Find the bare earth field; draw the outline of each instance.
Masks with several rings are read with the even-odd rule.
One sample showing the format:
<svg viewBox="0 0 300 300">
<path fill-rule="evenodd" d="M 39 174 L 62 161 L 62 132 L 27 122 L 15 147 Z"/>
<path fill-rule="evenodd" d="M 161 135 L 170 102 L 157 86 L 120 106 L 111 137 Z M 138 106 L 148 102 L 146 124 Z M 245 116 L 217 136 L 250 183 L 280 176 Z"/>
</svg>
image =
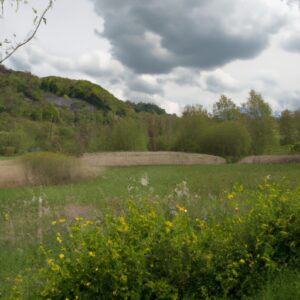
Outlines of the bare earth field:
<svg viewBox="0 0 300 300">
<path fill-rule="evenodd" d="M 102 171 L 104 167 L 125 166 L 154 165 L 198 165 L 219 164 L 223 164 L 226 162 L 223 158 L 215 156 L 202 154 L 194 154 L 175 152 L 106 152 L 100 153 L 86 154 L 80 158 L 79 158 L 82 169 L 83 177 L 93 177 L 98 175 L 100 171 Z M 28 185 L 24 170 L 21 164 L 18 160 L 2 160 L 0 163 L 0 187 L 15 187 Z"/>
<path fill-rule="evenodd" d="M 18 161 L 10 160 L 2 160 L 4 161 L 0 161 L 0 188 L 3 187 L 14 187 L 21 186 L 26 184 L 26 178 L 25 173 L 22 166 Z"/>
<path fill-rule="evenodd" d="M 202 154 L 196 154 L 177 152 L 104 152 L 102 153 L 85 154 L 81 159 L 84 165 L 104 167 L 107 166 L 125 166 L 148 165 L 191 165 L 214 164 L 222 164 L 226 162 L 223 158 L 215 156 Z"/>
<path fill-rule="evenodd" d="M 284 163 L 300 163 L 300 155 L 263 155 L 259 156 L 249 156 L 244 158 L 239 161 L 239 163 L 250 164 L 265 164 Z"/>
</svg>

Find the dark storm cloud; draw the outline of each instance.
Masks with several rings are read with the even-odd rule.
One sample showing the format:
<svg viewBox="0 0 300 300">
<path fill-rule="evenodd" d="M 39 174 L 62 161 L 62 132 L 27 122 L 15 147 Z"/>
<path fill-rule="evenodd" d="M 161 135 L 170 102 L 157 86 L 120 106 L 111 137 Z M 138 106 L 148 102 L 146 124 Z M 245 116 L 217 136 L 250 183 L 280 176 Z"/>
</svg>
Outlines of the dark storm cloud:
<svg viewBox="0 0 300 300">
<path fill-rule="evenodd" d="M 206 75 L 204 79 L 206 85 L 206 89 L 209 91 L 216 93 L 233 92 L 238 90 L 238 85 L 236 81 L 227 74 L 222 72 L 223 71 L 216 71 L 216 72 Z"/>
<path fill-rule="evenodd" d="M 281 27 L 285 20 L 277 9 L 270 10 L 271 4 L 266 4 L 261 0 L 253 0 L 254 5 L 248 4 L 241 0 L 225 0 L 221 2 L 217 0 L 154 0 L 150 1 L 126 0 L 93 0 L 96 12 L 105 19 L 103 36 L 111 41 L 113 55 L 124 64 L 136 72 L 152 74 L 159 73 L 166 73 L 176 67 L 192 67 L 200 69 L 209 69 L 220 66 L 237 59 L 245 59 L 252 58 L 259 54 L 268 44 L 270 34 L 275 32 Z M 249 13 L 249 8 L 256 8 L 254 12 Z"/>
<path fill-rule="evenodd" d="M 162 87 L 155 83 L 151 83 L 136 76 L 132 76 L 134 77 L 126 81 L 129 89 L 135 92 L 139 92 L 151 95 L 155 94 L 159 94 L 161 95 L 163 94 L 163 90 Z"/>
</svg>

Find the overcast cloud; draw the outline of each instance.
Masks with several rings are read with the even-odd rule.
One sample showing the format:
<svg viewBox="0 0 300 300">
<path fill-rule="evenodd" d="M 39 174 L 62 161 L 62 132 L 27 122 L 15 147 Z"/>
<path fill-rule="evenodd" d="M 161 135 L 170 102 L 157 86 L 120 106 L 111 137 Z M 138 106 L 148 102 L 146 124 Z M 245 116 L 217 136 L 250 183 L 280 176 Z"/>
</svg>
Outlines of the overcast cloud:
<svg viewBox="0 0 300 300">
<path fill-rule="evenodd" d="M 247 59 L 255 57 L 268 46 L 270 35 L 275 33 L 289 21 L 288 7 L 284 3 L 274 0 L 270 1 L 253 0 L 249 1 L 237 0 L 204 0 L 200 1 L 188 0 L 154 0 L 150 1 L 128 0 L 93 0 L 96 12 L 105 19 L 103 36 L 111 42 L 114 56 L 124 64 L 138 73 L 164 73 L 169 72 L 176 67 L 190 67 L 205 70 L 215 68 L 237 59 Z"/>
</svg>

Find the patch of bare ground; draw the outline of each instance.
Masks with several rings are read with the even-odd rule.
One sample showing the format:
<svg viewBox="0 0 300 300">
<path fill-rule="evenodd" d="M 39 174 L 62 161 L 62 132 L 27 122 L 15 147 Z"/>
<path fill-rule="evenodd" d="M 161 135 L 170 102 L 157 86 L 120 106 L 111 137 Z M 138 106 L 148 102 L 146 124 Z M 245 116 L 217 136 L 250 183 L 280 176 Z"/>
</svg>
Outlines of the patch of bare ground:
<svg viewBox="0 0 300 300">
<path fill-rule="evenodd" d="M 100 153 L 85 154 L 81 159 L 83 165 L 97 167 L 125 166 L 150 165 L 191 165 L 218 164 L 222 164 L 226 163 L 225 159 L 221 158 L 221 157 L 203 154 L 186 153 L 178 152 L 104 152 Z"/>
<path fill-rule="evenodd" d="M 80 164 L 79 173 L 78 175 L 83 179 L 88 178 L 92 178 L 98 176 L 106 167 L 123 166 L 154 165 L 197 165 L 218 164 L 222 164 L 226 163 L 225 159 L 215 156 L 202 154 L 198 154 L 175 152 L 104 152 L 100 153 L 85 154 L 78 159 Z M 0 162 L 0 188 L 16 187 L 21 186 L 32 185 L 32 178 L 24 168 L 21 162 L 18 160 L 8 161 L 4 160 Z"/>
<path fill-rule="evenodd" d="M 260 156 L 249 156 L 244 158 L 239 161 L 240 164 L 266 164 L 285 163 L 300 163 L 300 155 L 262 155 Z"/>
<path fill-rule="evenodd" d="M 26 177 L 24 169 L 22 165 L 17 161 L 13 161 L 11 160 L 7 161 L 3 160 L 4 161 L 0 161 L 0 188 L 9 187 L 14 187 L 26 185 Z"/>
<path fill-rule="evenodd" d="M 77 204 L 69 204 L 64 207 L 64 209 L 63 216 L 69 221 L 73 221 L 75 218 L 80 217 L 84 219 L 87 219 L 92 218 L 100 213 L 100 212 L 95 209 L 94 207 L 90 206 L 85 206 Z"/>
</svg>

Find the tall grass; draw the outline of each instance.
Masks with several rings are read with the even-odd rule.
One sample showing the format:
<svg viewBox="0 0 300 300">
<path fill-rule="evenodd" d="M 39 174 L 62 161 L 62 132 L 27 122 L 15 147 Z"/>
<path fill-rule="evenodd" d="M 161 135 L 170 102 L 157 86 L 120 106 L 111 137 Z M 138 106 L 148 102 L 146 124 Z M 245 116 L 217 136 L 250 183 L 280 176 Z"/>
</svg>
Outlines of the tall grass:
<svg viewBox="0 0 300 300">
<path fill-rule="evenodd" d="M 175 192 L 177 196 L 172 203 L 149 198 L 126 202 L 119 214 L 109 214 L 94 220 L 84 220 L 77 218 L 68 225 L 64 219 L 52 222 L 54 232 L 52 246 L 41 245 L 39 253 L 34 258 L 37 264 L 14 279 L 13 296 L 22 299 L 223 299 L 240 299 L 245 296 L 253 294 L 272 275 L 278 275 L 284 267 L 297 272 L 300 261 L 299 239 L 300 231 L 300 209 L 299 202 L 300 188 L 290 189 L 283 185 L 273 184 L 267 179 L 254 191 L 246 191 L 242 185 L 235 185 L 218 199 L 219 205 L 214 207 L 200 206 L 196 212 L 183 206 L 182 197 L 189 199 L 189 194 L 185 184 L 180 185 Z"/>
<path fill-rule="evenodd" d="M 9 299 L 5 291 L 11 287 L 10 279 L 15 278 L 20 271 L 31 267 L 36 260 L 39 246 L 41 239 L 49 249 L 55 247 L 56 243 L 51 237 L 55 234 L 57 227 L 51 225 L 51 221 L 55 220 L 66 219 L 69 226 L 70 220 L 67 214 L 69 204 L 76 205 L 83 210 L 88 209 L 88 218 L 105 215 L 106 208 L 119 214 L 124 212 L 124 199 L 134 199 L 138 202 L 147 199 L 158 200 L 162 208 L 174 207 L 177 211 L 175 204 L 179 204 L 187 209 L 190 217 L 194 218 L 203 211 L 207 215 L 214 215 L 218 217 L 224 208 L 221 200 L 224 195 L 224 190 L 230 191 L 234 182 L 242 183 L 247 190 L 256 190 L 258 184 L 267 176 L 277 181 L 285 177 L 290 181 L 292 187 L 299 186 L 300 170 L 298 164 L 279 164 L 277 165 L 232 165 L 210 166 L 160 166 L 144 167 L 114 168 L 106 170 L 99 178 L 73 184 L 50 186 L 37 186 L 0 190 L 0 291 L 3 299 Z M 243 204 L 239 208 L 243 213 Z M 223 203 L 230 203 L 229 199 Z M 257 202 L 253 197 L 253 203 Z M 143 184 L 147 180 L 147 185 Z"/>
<path fill-rule="evenodd" d="M 33 153 L 27 154 L 21 157 L 20 160 L 24 167 L 26 178 L 29 183 L 33 185 L 50 185 L 63 184 L 72 182 L 76 181 L 80 179 L 80 166 L 78 161 L 76 158 L 70 157 L 59 153 L 41 152 Z"/>
</svg>

